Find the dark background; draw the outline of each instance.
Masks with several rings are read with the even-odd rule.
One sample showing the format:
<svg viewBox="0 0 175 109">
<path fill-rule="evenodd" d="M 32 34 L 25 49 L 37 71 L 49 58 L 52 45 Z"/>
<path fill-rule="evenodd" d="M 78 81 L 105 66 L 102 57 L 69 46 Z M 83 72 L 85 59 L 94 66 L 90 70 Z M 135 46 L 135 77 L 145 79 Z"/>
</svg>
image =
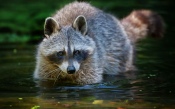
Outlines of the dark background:
<svg viewBox="0 0 175 109">
<path fill-rule="evenodd" d="M 75 93 L 75 99 L 85 100 L 85 103 L 90 103 L 87 98 L 91 99 L 90 102 L 92 104 L 91 100 L 102 99 L 121 100 L 123 99 L 127 101 L 134 96 L 135 100 L 135 107 L 139 108 L 136 104 L 140 104 L 143 100 L 151 102 L 154 105 L 146 104 L 146 102 L 142 102 L 144 108 L 155 106 L 158 102 L 163 108 L 155 108 L 157 109 L 174 109 L 175 99 L 175 36 L 175 17 L 174 0 L 86 0 L 86 1 L 99 8 L 118 17 L 120 19 L 128 15 L 132 10 L 141 9 L 149 9 L 155 11 L 162 16 L 166 25 L 166 31 L 163 38 L 158 39 L 148 38 L 136 44 L 136 66 L 139 70 L 136 74 L 136 79 L 131 80 L 120 78 L 122 79 L 118 80 L 119 77 L 113 80 L 110 78 L 114 82 L 107 84 L 106 83 L 95 86 L 92 85 L 92 90 L 83 90 L 87 88 L 86 86 L 76 90 L 76 87 L 71 87 L 63 92 L 57 88 L 53 96 L 52 90 L 48 95 L 51 99 L 54 97 L 59 99 L 67 94 L 69 96 L 61 98 L 68 101 L 73 99 Z M 10 106 L 18 107 L 18 109 L 23 109 L 30 108 L 37 105 L 38 99 L 38 92 L 39 90 L 33 80 L 33 73 L 35 66 L 36 45 L 40 42 L 43 36 L 43 27 L 45 18 L 51 16 L 57 10 L 61 8 L 66 4 L 75 0 L 0 0 L 0 104 L 0 108 L 6 109 Z M 19 102 L 19 98 L 24 98 L 24 102 Z M 74 93 L 71 93 L 73 88 L 75 88 Z M 127 102 L 123 105 L 128 106 Z M 80 96 L 76 98 L 78 94 Z M 131 91 L 134 95 L 130 93 Z M 110 105 L 112 104 L 104 103 Z M 44 102 L 42 103 L 49 104 Z M 129 93 L 125 93 L 125 91 Z"/>
<path fill-rule="evenodd" d="M 43 35 L 43 26 L 45 18 L 52 15 L 57 10 L 64 6 L 64 5 L 73 1 L 75 0 L 1 0 L 0 3 L 0 43 L 35 43 L 40 41 Z M 85 1 L 89 2 L 93 5 L 107 12 L 111 13 L 115 15 L 119 18 L 121 18 L 129 14 L 132 10 L 139 9 L 150 9 L 159 13 L 164 19 L 166 23 L 166 32 L 169 33 L 173 34 L 173 31 L 175 31 L 174 25 L 175 23 L 175 16 L 173 11 L 174 7 L 173 4 L 173 0 L 121 0 L 84 0 Z M 80 0 L 78 1 L 84 1 Z M 175 37 L 170 37 L 173 38 Z"/>
</svg>

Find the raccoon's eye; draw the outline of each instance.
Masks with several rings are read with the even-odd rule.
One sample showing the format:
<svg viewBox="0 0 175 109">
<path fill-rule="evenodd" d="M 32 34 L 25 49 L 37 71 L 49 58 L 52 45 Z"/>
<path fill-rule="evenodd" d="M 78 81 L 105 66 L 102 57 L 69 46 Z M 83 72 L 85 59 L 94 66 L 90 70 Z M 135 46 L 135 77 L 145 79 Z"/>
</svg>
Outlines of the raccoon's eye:
<svg viewBox="0 0 175 109">
<path fill-rule="evenodd" d="M 58 51 L 56 55 L 58 56 L 56 57 L 60 57 L 64 56 L 64 51 L 60 51 L 59 52 Z"/>
<path fill-rule="evenodd" d="M 81 53 L 80 50 L 75 50 L 74 53 L 74 55 L 79 55 Z"/>
</svg>

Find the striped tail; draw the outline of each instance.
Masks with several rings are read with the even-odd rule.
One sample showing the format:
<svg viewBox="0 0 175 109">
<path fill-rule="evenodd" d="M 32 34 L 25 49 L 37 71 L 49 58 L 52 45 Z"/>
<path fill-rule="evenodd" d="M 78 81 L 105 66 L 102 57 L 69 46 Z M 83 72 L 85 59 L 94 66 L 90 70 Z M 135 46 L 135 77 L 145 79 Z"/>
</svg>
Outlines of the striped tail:
<svg viewBox="0 0 175 109">
<path fill-rule="evenodd" d="M 149 10 L 136 10 L 132 12 L 130 13 L 132 14 L 130 14 L 126 17 L 121 20 L 121 24 L 122 24 L 128 36 L 131 41 L 132 42 L 136 42 L 140 40 L 141 39 L 145 38 L 147 36 L 156 37 L 154 38 L 163 37 L 164 31 L 164 26 L 165 28 L 164 22 L 161 16 L 154 12 Z"/>
</svg>

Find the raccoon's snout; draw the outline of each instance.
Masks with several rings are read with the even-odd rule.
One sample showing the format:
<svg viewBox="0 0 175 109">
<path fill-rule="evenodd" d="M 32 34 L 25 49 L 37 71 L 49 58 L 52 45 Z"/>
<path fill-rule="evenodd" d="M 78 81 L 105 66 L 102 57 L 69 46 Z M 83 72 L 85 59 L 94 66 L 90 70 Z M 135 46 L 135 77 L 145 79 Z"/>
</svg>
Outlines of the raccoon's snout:
<svg viewBox="0 0 175 109">
<path fill-rule="evenodd" d="M 67 71 L 68 74 L 74 74 L 76 70 L 74 66 L 68 66 Z"/>
</svg>

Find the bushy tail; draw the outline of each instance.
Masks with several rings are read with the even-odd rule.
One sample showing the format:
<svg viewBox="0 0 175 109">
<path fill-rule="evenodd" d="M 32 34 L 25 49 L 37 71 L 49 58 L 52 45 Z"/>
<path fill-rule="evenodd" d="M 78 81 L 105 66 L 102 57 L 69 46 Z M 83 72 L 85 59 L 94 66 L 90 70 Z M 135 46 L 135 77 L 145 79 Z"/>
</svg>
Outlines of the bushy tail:
<svg viewBox="0 0 175 109">
<path fill-rule="evenodd" d="M 130 14 L 126 17 L 121 20 L 121 24 L 123 25 L 126 32 L 129 38 L 132 42 L 136 42 L 140 40 L 141 39 L 145 38 L 146 36 L 157 37 L 162 37 L 164 33 L 164 22 L 162 18 L 156 13 L 149 10 L 136 10 L 132 12 L 130 13 L 132 14 Z"/>
</svg>

